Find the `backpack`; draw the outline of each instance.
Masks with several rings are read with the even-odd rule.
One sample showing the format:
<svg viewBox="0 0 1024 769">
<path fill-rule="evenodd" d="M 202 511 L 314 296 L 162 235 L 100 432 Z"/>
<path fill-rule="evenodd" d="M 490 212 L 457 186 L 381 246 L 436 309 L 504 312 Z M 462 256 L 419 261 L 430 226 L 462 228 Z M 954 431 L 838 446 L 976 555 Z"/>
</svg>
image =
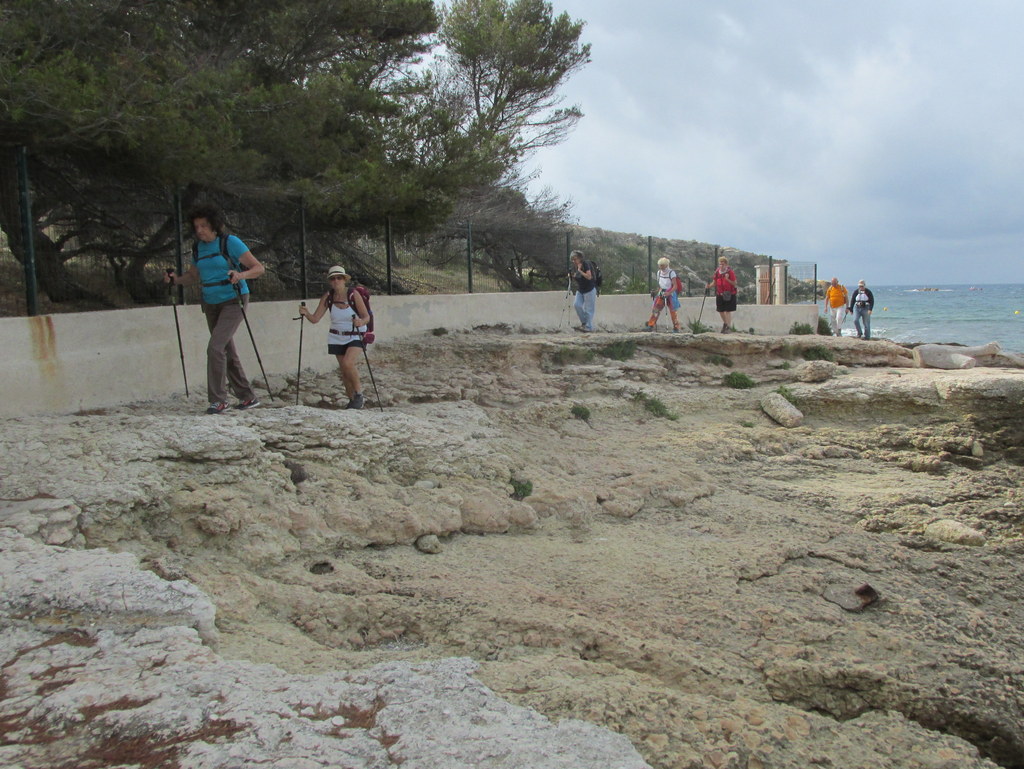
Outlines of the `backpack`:
<svg viewBox="0 0 1024 769">
<path fill-rule="evenodd" d="M 353 293 L 358 292 L 362 298 L 367 310 L 369 317 L 367 325 L 367 330 L 364 334 L 363 337 L 366 344 L 373 343 L 375 339 L 374 328 L 374 315 L 370 303 L 370 293 L 368 289 L 361 285 L 356 285 L 348 289 L 347 300 L 351 306 Z"/>
<path fill-rule="evenodd" d="M 591 270 L 595 285 L 599 290 L 603 284 L 603 276 L 599 265 L 590 259 Z"/>
<path fill-rule="evenodd" d="M 679 297 L 683 296 L 684 292 L 684 289 L 682 281 L 678 274 L 674 271 L 672 271 L 672 289 L 677 295 Z"/>
<path fill-rule="evenodd" d="M 198 256 L 198 242 L 194 241 L 192 249 L 193 263 L 197 263 L 200 259 L 211 258 L 217 255 L 222 256 L 228 264 L 230 269 L 236 272 L 241 271 L 241 265 L 231 256 L 227 247 L 228 234 L 220 234 L 218 238 L 219 251 L 218 254 L 211 254 L 201 257 Z"/>
</svg>

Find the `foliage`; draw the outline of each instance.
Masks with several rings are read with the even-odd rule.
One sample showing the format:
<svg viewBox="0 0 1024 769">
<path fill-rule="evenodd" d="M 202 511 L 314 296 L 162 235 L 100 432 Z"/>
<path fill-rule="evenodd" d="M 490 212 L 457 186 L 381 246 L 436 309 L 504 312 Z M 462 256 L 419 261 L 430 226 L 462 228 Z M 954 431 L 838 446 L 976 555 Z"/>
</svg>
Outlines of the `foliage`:
<svg viewBox="0 0 1024 769">
<path fill-rule="evenodd" d="M 571 409 L 570 413 L 574 418 L 589 422 L 591 415 L 591 411 L 587 406 L 580 404 L 574 404 Z"/>
<path fill-rule="evenodd" d="M 712 332 L 712 328 L 695 319 L 687 321 L 687 326 L 692 334 L 698 334 Z"/>
<path fill-rule="evenodd" d="M 531 481 L 525 480 L 518 480 L 514 476 L 509 480 L 513 490 L 510 497 L 517 500 L 522 500 L 531 495 L 533 489 Z"/>
<path fill-rule="evenodd" d="M 804 359 L 809 361 L 816 360 L 834 361 L 835 357 L 833 351 L 825 346 L 817 345 L 805 348 L 800 352 Z"/>
<path fill-rule="evenodd" d="M 551 356 L 552 362 L 556 365 L 561 366 L 579 364 L 590 362 L 595 357 L 595 352 L 591 349 L 582 347 L 562 346 L 557 349 Z"/>
<path fill-rule="evenodd" d="M 453 0 L 442 17 L 440 40 L 448 52 L 440 63 L 439 78 L 450 100 L 462 106 L 467 133 L 493 138 L 502 145 L 506 168 L 514 168 L 536 149 L 560 143 L 582 115 L 578 107 L 562 108 L 558 88 L 568 76 L 590 61 L 590 46 L 579 43 L 584 23 L 572 20 L 566 12 L 554 17 L 550 3 L 541 0 Z"/>
<path fill-rule="evenodd" d="M 822 316 L 818 316 L 817 323 L 817 335 L 832 336 L 832 330 L 828 318 Z"/>
<path fill-rule="evenodd" d="M 791 389 L 785 385 L 780 385 L 776 390 L 776 392 L 784 397 L 788 401 L 794 405 L 797 405 L 796 399 L 795 395 Z"/>
<path fill-rule="evenodd" d="M 814 333 L 813 329 L 810 324 L 795 322 L 789 330 L 789 334 L 794 335 L 808 335 Z"/>
<path fill-rule="evenodd" d="M 642 392 L 637 392 L 634 396 L 634 400 L 638 401 L 647 411 L 655 416 L 665 418 L 674 421 L 678 420 L 678 415 L 668 409 L 666 405 L 659 399 Z"/>
<path fill-rule="evenodd" d="M 731 368 L 734 365 L 732 360 L 726 356 L 718 354 L 710 354 L 704 357 L 704 362 L 713 365 L 717 365 Z"/>
<path fill-rule="evenodd" d="M 631 359 L 635 355 L 637 346 L 635 341 L 631 340 L 619 340 L 602 347 L 598 349 L 598 353 L 604 357 L 615 360 L 624 361 Z"/>
<path fill-rule="evenodd" d="M 433 329 L 431 333 L 435 336 L 441 336 L 446 335 L 449 333 L 447 329 L 443 327 L 438 327 Z"/>
<path fill-rule="evenodd" d="M 428 231 L 444 221 L 466 189 L 487 188 L 510 173 L 527 148 L 561 140 L 579 113 L 550 111 L 563 78 L 588 61 L 587 48 L 576 45 L 582 25 L 552 15 L 545 3 L 519 1 L 503 15 L 491 13 L 487 33 L 475 42 L 478 61 L 489 61 L 488 82 L 501 85 L 487 115 L 447 86 L 466 74 L 452 61 L 448 83 L 421 64 L 441 23 L 431 0 L 293 0 L 287 4 L 269 0 L 169 0 L 159 3 L 127 3 L 122 0 L 5 0 L 0 17 L 0 224 L 15 254 L 23 253 L 13 147 L 28 146 L 33 190 L 34 235 L 41 288 L 55 301 L 80 298 L 87 290 L 66 276 L 64 264 L 78 256 L 103 256 L 139 302 L 152 299 L 145 266 L 153 259 L 172 259 L 180 235 L 172 200 L 180 193 L 181 210 L 211 199 L 232 213 L 232 226 L 261 258 L 272 252 L 279 264 L 294 263 L 294 245 L 299 239 L 298 200 L 303 199 L 307 246 L 330 264 L 338 253 L 361 280 L 374 286 L 382 282 L 349 246 L 355 235 L 378 233 L 386 220 L 401 220 L 408 231 Z M 507 58 L 509 42 L 516 42 L 515 58 Z M 477 3 L 463 3 L 465 18 Z M 505 8 L 499 1 L 480 6 Z"/>
<path fill-rule="evenodd" d="M 737 389 L 749 389 L 756 386 L 756 382 L 748 375 L 740 372 L 730 372 L 723 377 L 723 383 L 725 386 Z"/>
</svg>

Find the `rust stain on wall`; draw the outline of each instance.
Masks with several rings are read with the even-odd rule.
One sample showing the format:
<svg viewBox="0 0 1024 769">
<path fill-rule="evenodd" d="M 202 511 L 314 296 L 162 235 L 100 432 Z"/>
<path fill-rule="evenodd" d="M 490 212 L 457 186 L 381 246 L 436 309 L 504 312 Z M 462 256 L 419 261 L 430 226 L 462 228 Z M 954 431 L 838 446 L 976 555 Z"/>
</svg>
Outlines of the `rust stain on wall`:
<svg viewBox="0 0 1024 769">
<path fill-rule="evenodd" d="M 34 359 L 40 364 L 41 372 L 45 378 L 51 379 L 57 376 L 58 370 L 57 348 L 56 335 L 52 315 L 36 316 L 28 318 L 30 325 L 33 355 Z"/>
</svg>

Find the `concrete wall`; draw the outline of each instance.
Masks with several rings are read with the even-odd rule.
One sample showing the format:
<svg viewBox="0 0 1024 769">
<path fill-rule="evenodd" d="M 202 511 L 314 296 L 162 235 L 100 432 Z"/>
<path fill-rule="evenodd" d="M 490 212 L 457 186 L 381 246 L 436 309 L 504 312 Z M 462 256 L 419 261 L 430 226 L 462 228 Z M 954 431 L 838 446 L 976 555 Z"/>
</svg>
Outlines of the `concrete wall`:
<svg viewBox="0 0 1024 769">
<path fill-rule="evenodd" d="M 4 358 L 0 372 L 0 416 L 7 417 L 45 413 L 68 413 L 185 393 L 172 306 L 155 308 L 0 319 L 0 349 Z M 578 320 L 565 292 L 456 295 L 373 296 L 372 303 L 375 314 L 378 345 L 442 327 L 452 332 L 480 326 L 505 324 L 516 330 L 571 333 Z M 294 374 L 298 360 L 299 322 L 291 320 L 297 315 L 298 301 L 253 303 L 247 314 L 267 374 Z M 796 322 L 816 327 L 818 310 L 815 305 L 770 306 L 740 305 L 733 318 L 736 329 L 769 335 L 785 335 Z M 177 308 L 189 387 L 197 406 L 205 403 L 205 348 L 209 336 L 204 317 L 197 305 Z M 612 295 L 599 297 L 596 324 L 600 331 L 623 332 L 640 330 L 649 315 L 651 299 L 644 295 Z M 304 322 L 302 368 L 326 371 L 336 367 L 335 359 L 326 353 L 327 319 L 315 325 Z M 699 317 L 705 325 L 718 329 L 720 321 L 714 310 L 714 298 L 684 298 L 679 317 L 684 324 Z M 261 373 L 244 324 L 235 336 L 248 376 L 258 380 Z"/>
</svg>

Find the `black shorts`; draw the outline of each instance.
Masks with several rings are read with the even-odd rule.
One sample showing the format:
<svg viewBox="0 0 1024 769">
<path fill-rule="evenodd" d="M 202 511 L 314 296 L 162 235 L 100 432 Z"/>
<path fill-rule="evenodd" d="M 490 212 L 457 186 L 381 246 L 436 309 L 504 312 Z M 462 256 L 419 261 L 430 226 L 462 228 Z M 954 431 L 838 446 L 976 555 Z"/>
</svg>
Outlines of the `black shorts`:
<svg viewBox="0 0 1024 769">
<path fill-rule="evenodd" d="M 724 300 L 721 294 L 716 294 L 716 311 L 721 312 L 734 312 L 737 308 L 737 299 L 735 294 L 728 300 Z"/>
<path fill-rule="evenodd" d="M 343 355 L 351 348 L 365 348 L 365 344 L 363 340 L 355 340 L 345 344 L 328 344 L 328 350 L 329 354 L 336 355 Z"/>
</svg>

